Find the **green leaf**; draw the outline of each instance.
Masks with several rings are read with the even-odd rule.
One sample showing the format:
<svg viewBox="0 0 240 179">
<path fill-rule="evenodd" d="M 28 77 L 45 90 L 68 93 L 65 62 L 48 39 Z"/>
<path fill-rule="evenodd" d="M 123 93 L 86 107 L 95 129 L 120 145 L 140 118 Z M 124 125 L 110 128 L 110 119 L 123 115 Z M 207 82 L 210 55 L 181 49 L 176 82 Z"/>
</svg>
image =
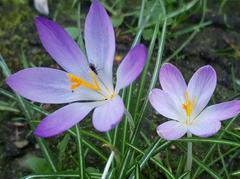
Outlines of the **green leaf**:
<svg viewBox="0 0 240 179">
<path fill-rule="evenodd" d="M 8 103 L 3 101 L 0 101 L 0 111 L 7 111 L 19 113 L 20 111 L 16 108 L 12 107 L 11 104 Z"/>
<path fill-rule="evenodd" d="M 176 177 L 180 177 L 180 174 L 182 177 L 181 173 L 182 174 L 184 170 L 184 163 L 186 158 L 182 156 L 180 156 L 180 158 L 176 172 Z"/>
<path fill-rule="evenodd" d="M 161 65 L 162 60 L 162 56 L 164 48 L 166 31 L 167 24 L 167 20 L 165 20 L 162 28 L 162 32 L 160 36 L 159 37 L 159 48 L 156 63 L 152 77 L 149 88 L 148 87 L 147 97 L 150 93 L 150 92 L 155 85 L 157 81 L 158 75 L 159 70 Z M 144 113 L 148 104 L 148 99 L 145 99 L 144 103 L 143 103 L 139 117 L 136 121 L 135 129 L 133 134 L 130 139 L 130 143 L 133 144 L 134 144 L 137 137 L 139 133 L 141 126 L 142 119 L 144 115 Z M 122 165 L 120 169 L 119 176 L 119 178 L 125 178 L 126 168 L 128 168 L 129 161 L 132 156 L 132 150 L 128 150 L 124 157 Z M 129 99 L 131 99 L 131 95 L 130 94 Z M 130 86 L 131 88 L 131 85 Z"/>
<path fill-rule="evenodd" d="M 116 16 L 112 16 L 111 19 L 114 27 L 118 27 L 123 23 L 124 17 L 120 15 L 114 15 Z"/>
<path fill-rule="evenodd" d="M 63 137 L 62 141 L 59 142 L 57 146 L 58 150 L 58 161 L 60 167 L 62 164 L 62 160 L 64 159 L 66 152 L 65 152 L 69 141 L 70 139 L 70 134 L 68 133 L 67 132 L 65 136 L 64 134 L 64 139 Z"/>
<path fill-rule="evenodd" d="M 219 173 L 217 173 L 210 168 L 204 163 L 195 155 L 191 156 L 193 157 L 193 161 L 200 167 L 202 168 L 209 174 L 214 178 L 218 179 L 222 178 L 217 174 Z M 183 151 L 186 152 L 186 149 L 184 149 L 183 145 L 179 143 L 179 144 L 176 145 Z"/>
<path fill-rule="evenodd" d="M 43 154 L 47 160 L 52 169 L 52 171 L 56 172 L 57 170 L 54 158 L 51 151 L 49 150 L 48 146 L 43 138 L 36 137 L 38 143 L 40 147 Z M 16 94 L 13 96 L 15 96 L 14 99 L 18 102 L 19 106 L 21 109 L 23 113 L 27 119 L 30 126 L 33 131 L 35 128 L 35 127 L 32 122 L 31 124 L 32 117 L 28 107 L 29 107 L 28 104 L 30 102 L 25 102 L 25 101 L 20 95 Z M 11 72 L 1 55 L 0 56 L 0 66 L 5 77 L 8 77 L 11 73 Z"/>
<path fill-rule="evenodd" d="M 136 163 L 135 166 L 135 177 L 136 179 L 140 179 L 140 167 L 139 163 Z"/>
<path fill-rule="evenodd" d="M 80 178 L 84 178 L 85 176 L 85 163 L 83 151 L 82 142 L 82 138 L 79 131 L 80 131 L 79 127 L 76 123 L 75 127 L 76 131 L 76 140 L 78 152 L 79 162 L 78 160 L 79 174 Z"/>
<path fill-rule="evenodd" d="M 47 162 L 44 158 L 40 158 L 35 156 L 29 156 L 25 161 L 25 165 L 29 168 L 34 172 L 37 173 L 47 172 L 51 172 L 51 168 L 49 168 L 49 166 Z"/>
<path fill-rule="evenodd" d="M 171 172 L 171 171 L 168 170 L 161 162 L 156 159 L 152 157 L 150 157 L 150 161 L 152 162 L 162 170 L 165 175 L 169 178 L 173 179 L 175 178 Z M 145 153 L 135 146 L 128 143 L 126 144 L 134 150 L 143 155 L 145 154 Z"/>
<path fill-rule="evenodd" d="M 73 39 L 77 39 L 79 35 L 79 31 L 78 28 L 74 27 L 69 27 L 65 28 L 65 29 Z"/>
<path fill-rule="evenodd" d="M 240 175 L 240 170 L 236 171 L 231 174 L 236 176 L 239 175 Z"/>
<path fill-rule="evenodd" d="M 181 138 L 183 139 L 179 139 L 176 141 L 189 142 L 198 142 L 196 143 L 200 142 L 201 144 L 201 142 L 212 143 L 221 144 L 233 146 L 240 147 L 240 143 L 231 141 L 229 140 L 216 139 L 212 138 Z"/>
<path fill-rule="evenodd" d="M 150 41 L 153 35 L 154 29 L 146 29 L 145 31 L 144 29 L 143 36 L 144 40 L 148 41 L 149 39 Z"/>
<path fill-rule="evenodd" d="M 61 171 L 63 172 L 49 173 L 41 173 L 43 172 L 35 174 L 26 176 L 21 178 L 22 179 L 41 178 L 45 178 L 43 179 L 52 178 L 61 177 L 65 179 L 66 178 L 79 178 L 79 176 L 78 171 Z M 90 176 L 92 179 L 96 178 L 100 178 L 101 177 L 101 173 L 95 172 L 88 172 Z"/>
</svg>

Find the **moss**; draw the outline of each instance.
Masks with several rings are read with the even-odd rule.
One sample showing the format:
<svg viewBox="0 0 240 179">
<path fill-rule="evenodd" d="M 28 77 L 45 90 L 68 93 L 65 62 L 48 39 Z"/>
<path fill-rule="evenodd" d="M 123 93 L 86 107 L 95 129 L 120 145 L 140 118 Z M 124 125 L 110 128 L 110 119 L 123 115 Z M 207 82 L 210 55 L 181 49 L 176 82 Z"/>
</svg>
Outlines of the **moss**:
<svg viewBox="0 0 240 179">
<path fill-rule="evenodd" d="M 5 59 L 10 67 L 14 71 L 20 68 L 22 68 L 20 64 L 21 62 L 21 55 L 24 50 L 26 54 L 27 59 L 34 60 L 40 59 L 43 60 L 45 55 L 39 47 L 39 42 L 36 35 L 35 30 L 34 23 L 34 18 L 36 15 L 33 9 L 29 6 L 22 4 L 23 5 L 15 6 L 7 5 L 0 7 L 0 12 L 5 15 L 0 17 L 0 39 L 1 43 L 0 44 L 1 54 Z"/>
</svg>

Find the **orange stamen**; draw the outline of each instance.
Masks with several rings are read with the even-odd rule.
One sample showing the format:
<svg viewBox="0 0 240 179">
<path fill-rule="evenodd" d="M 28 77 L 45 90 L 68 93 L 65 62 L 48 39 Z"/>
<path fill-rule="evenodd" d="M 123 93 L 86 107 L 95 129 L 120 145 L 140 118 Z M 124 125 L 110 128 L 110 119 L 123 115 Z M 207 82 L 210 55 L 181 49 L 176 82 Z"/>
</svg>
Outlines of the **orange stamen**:
<svg viewBox="0 0 240 179">
<path fill-rule="evenodd" d="M 70 87 L 72 89 L 70 90 L 74 90 L 76 89 L 80 86 L 83 86 L 90 89 L 97 91 L 101 90 L 100 89 L 99 83 L 95 74 L 93 73 L 95 72 L 89 71 L 89 73 L 93 80 L 93 84 L 90 83 L 81 78 L 74 75 L 70 73 L 67 74 L 68 77 L 70 82 L 72 83 Z"/>
<path fill-rule="evenodd" d="M 196 103 L 196 99 L 195 97 L 193 101 L 190 100 L 188 95 L 188 91 L 186 91 L 185 97 L 185 101 L 186 100 L 184 104 L 182 104 L 182 107 L 185 111 L 187 116 L 190 117 L 192 113 L 194 110 L 194 108 Z"/>
</svg>

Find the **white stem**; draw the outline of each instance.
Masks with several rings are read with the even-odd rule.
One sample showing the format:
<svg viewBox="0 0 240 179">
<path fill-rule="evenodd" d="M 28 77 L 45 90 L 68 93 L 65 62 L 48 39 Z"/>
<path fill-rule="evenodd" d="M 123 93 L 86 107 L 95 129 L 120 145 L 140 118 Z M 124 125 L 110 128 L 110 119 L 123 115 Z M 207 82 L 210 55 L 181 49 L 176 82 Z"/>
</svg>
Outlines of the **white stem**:
<svg viewBox="0 0 240 179">
<path fill-rule="evenodd" d="M 112 151 L 105 166 L 104 171 L 102 175 L 101 179 L 105 179 L 108 173 L 110 167 L 113 159 L 114 157 L 114 151 Z"/>
<path fill-rule="evenodd" d="M 191 174 L 190 172 L 192 168 L 192 142 L 188 142 L 187 145 L 187 160 L 185 168 L 186 171 L 189 171 L 189 174 L 184 178 L 186 179 L 190 179 Z M 188 130 L 187 135 L 187 137 L 192 137 L 192 135 Z"/>
</svg>

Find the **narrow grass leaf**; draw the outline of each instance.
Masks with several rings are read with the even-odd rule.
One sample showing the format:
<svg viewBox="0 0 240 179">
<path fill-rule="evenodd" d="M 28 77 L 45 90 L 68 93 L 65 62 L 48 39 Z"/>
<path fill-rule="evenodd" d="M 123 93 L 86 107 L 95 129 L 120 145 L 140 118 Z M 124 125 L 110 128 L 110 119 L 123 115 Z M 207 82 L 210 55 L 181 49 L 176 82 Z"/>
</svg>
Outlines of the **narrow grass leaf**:
<svg viewBox="0 0 240 179">
<path fill-rule="evenodd" d="M 43 154 L 47 160 L 51 167 L 54 173 L 55 172 L 57 171 L 56 163 L 55 165 L 55 160 L 48 147 L 44 139 L 37 137 L 36 138 L 38 143 Z M 27 106 L 24 101 L 22 97 L 17 94 L 15 94 L 15 95 L 20 107 L 22 110 L 25 116 L 28 120 L 28 122 L 32 130 L 35 128 L 31 122 L 32 118 Z M 5 77 L 8 77 L 11 73 L 4 60 L 0 54 L 0 66 L 2 69 L 3 73 Z"/>
</svg>

